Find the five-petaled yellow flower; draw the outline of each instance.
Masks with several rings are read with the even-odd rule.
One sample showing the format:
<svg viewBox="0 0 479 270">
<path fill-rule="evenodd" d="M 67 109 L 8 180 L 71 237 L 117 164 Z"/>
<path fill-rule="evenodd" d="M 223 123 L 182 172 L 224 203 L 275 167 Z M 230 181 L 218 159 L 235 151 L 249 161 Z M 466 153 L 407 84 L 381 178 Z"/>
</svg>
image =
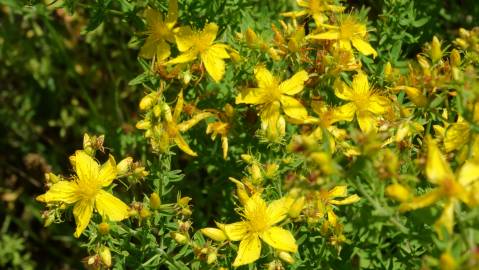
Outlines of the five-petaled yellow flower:
<svg viewBox="0 0 479 270">
<path fill-rule="evenodd" d="M 316 24 L 319 25 L 323 24 L 328 18 L 325 13 L 325 12 L 329 11 L 334 12 L 340 12 L 344 11 L 345 7 L 344 6 L 336 5 L 331 4 L 332 1 L 328 0 L 296 0 L 298 6 L 305 8 L 299 11 L 295 11 L 284 13 L 281 15 L 291 17 L 298 17 L 306 15 L 312 16 Z"/>
<path fill-rule="evenodd" d="M 437 185 L 438 187 L 423 195 L 416 197 L 409 201 L 402 203 L 400 207 L 400 211 L 408 211 L 426 207 L 431 205 L 440 200 L 445 198 L 445 203 L 443 211 L 439 219 L 436 221 L 435 228 L 439 235 L 442 236 L 441 229 L 443 225 L 450 234 L 453 232 L 454 218 L 454 207 L 461 201 L 469 205 L 474 205 L 473 185 L 479 180 L 479 163 L 471 160 L 465 162 L 463 166 L 459 169 L 456 175 L 453 173 L 436 144 L 429 136 L 427 142 L 428 152 L 427 156 L 426 171 L 427 180 L 431 183 Z"/>
<path fill-rule="evenodd" d="M 233 266 L 235 267 L 251 263 L 259 259 L 261 252 L 261 240 L 276 249 L 282 251 L 297 252 L 297 245 L 295 239 L 291 232 L 276 225 L 287 217 L 288 210 L 283 199 L 276 200 L 268 205 L 261 197 L 260 193 L 256 193 L 246 202 L 242 215 L 246 220 L 230 224 L 218 224 L 218 227 L 223 230 L 230 241 L 241 241 L 239 247 Z"/>
<path fill-rule="evenodd" d="M 310 39 L 325 40 L 335 40 L 338 47 L 345 50 L 352 51 L 352 46 L 365 55 L 373 55 L 373 57 L 377 57 L 377 52 L 369 43 L 366 36 L 367 34 L 367 30 L 366 25 L 358 22 L 354 17 L 350 16 L 345 16 L 341 21 L 339 26 L 329 25 L 322 25 L 322 26 L 331 30 L 322 33 L 309 35 L 308 38 Z"/>
<path fill-rule="evenodd" d="M 147 9 L 145 12 L 145 17 L 148 27 L 147 33 L 148 37 L 140 50 L 140 56 L 149 59 L 155 56 L 157 60 L 162 61 L 169 57 L 171 53 L 170 47 L 167 42 L 174 43 L 174 36 L 173 29 L 178 17 L 178 5 L 177 0 L 170 0 L 167 18 L 163 20 L 163 15 L 158 11 L 151 9 Z"/>
<path fill-rule="evenodd" d="M 230 57 L 226 49 L 229 47 L 226 44 L 214 43 L 218 30 L 218 26 L 214 23 L 208 23 L 202 31 L 194 31 L 189 27 L 180 27 L 175 37 L 178 49 L 181 53 L 179 56 L 167 62 L 167 64 L 176 64 L 190 62 L 194 60 L 199 56 L 208 74 L 217 82 L 221 80 L 225 72 L 225 64 L 223 59 L 231 58 Z"/>
<path fill-rule="evenodd" d="M 377 131 L 377 115 L 381 115 L 387 112 L 389 108 L 389 100 L 385 97 L 378 95 L 374 90 L 370 88 L 367 75 L 361 72 L 353 77 L 352 87 L 350 87 L 342 81 L 338 81 L 335 85 L 335 95 L 339 98 L 350 102 L 335 109 L 337 118 L 351 122 L 355 115 L 358 121 L 360 129 L 364 132 L 368 133 Z"/>
<path fill-rule="evenodd" d="M 179 123 L 179 119 L 184 106 L 183 92 L 180 91 L 176 105 L 172 116 L 170 106 L 165 103 L 165 122 L 163 126 L 165 132 L 169 139 L 175 143 L 182 151 L 189 155 L 193 156 L 197 156 L 197 153 L 192 150 L 186 142 L 181 134 L 189 129 L 194 126 L 202 120 L 213 115 L 212 113 L 206 112 L 201 112 L 195 115 L 190 119 Z"/>
<path fill-rule="evenodd" d="M 308 115 L 307 111 L 304 107 L 298 100 L 290 96 L 297 94 L 303 90 L 304 84 L 308 79 L 308 74 L 306 71 L 302 70 L 293 75 L 290 79 L 280 82 L 278 78 L 275 77 L 265 68 L 261 66 L 254 69 L 255 78 L 258 84 L 258 88 L 250 88 L 236 97 L 236 104 L 242 104 L 240 103 L 262 105 L 260 116 L 264 126 L 265 126 L 269 129 L 275 129 L 280 118 L 280 108 L 282 107 L 285 114 L 293 119 L 301 121 L 306 119 Z"/>
<path fill-rule="evenodd" d="M 117 175 L 116 162 L 111 155 L 108 161 L 101 165 L 91 157 L 83 151 L 77 151 L 72 159 L 76 175 L 72 181 L 67 181 L 63 180 L 53 184 L 47 192 L 37 197 L 37 200 L 47 203 L 57 203 L 74 204 L 73 213 L 77 227 L 74 236 L 78 238 L 88 225 L 95 208 L 105 218 L 112 221 L 119 221 L 128 218 L 128 206 L 119 199 L 103 189 L 111 184 Z"/>
</svg>

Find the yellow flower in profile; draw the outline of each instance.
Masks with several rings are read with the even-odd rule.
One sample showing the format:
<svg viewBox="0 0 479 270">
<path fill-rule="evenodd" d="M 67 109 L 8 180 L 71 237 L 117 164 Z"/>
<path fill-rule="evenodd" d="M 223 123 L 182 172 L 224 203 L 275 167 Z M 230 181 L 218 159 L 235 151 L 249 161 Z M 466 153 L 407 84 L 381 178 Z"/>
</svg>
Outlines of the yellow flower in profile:
<svg viewBox="0 0 479 270">
<path fill-rule="evenodd" d="M 231 58 L 226 50 L 228 47 L 226 44 L 214 43 L 218 30 L 218 26 L 214 23 L 208 23 L 202 31 L 194 31 L 189 27 L 180 27 L 175 37 L 178 48 L 181 53 L 179 56 L 167 62 L 167 64 L 175 64 L 191 62 L 199 57 L 209 75 L 217 82 L 221 80 L 225 72 L 225 64 L 223 59 Z"/>
<path fill-rule="evenodd" d="M 337 222 L 337 217 L 333 210 L 333 205 L 345 205 L 354 203 L 360 200 L 360 197 L 356 194 L 350 195 L 352 196 L 347 196 L 347 186 L 343 185 L 337 186 L 329 190 L 324 189 L 317 192 L 316 196 L 318 200 L 316 206 L 318 211 L 317 216 L 321 218 L 327 215 L 327 219 L 330 225 L 336 226 Z M 335 199 L 339 197 L 347 197 L 340 200 Z"/>
<path fill-rule="evenodd" d="M 172 141 L 184 152 L 189 155 L 193 156 L 197 156 L 197 153 L 192 150 L 181 135 L 182 132 L 185 132 L 202 120 L 213 115 L 212 113 L 206 112 L 202 112 L 198 113 L 188 120 L 179 123 L 179 119 L 184 106 L 183 92 L 181 91 L 178 95 L 178 99 L 172 116 L 171 111 L 169 106 L 165 103 L 165 122 L 163 126 L 164 132 L 165 130 L 168 137 L 168 141 Z"/>
<path fill-rule="evenodd" d="M 366 36 L 367 34 L 367 30 L 366 25 L 359 22 L 353 16 L 349 15 L 350 16 L 343 17 L 341 21 L 339 26 L 329 25 L 322 25 L 322 26 L 331 30 L 322 33 L 309 35 L 308 38 L 310 39 L 323 40 L 335 40 L 338 47 L 345 50 L 352 51 L 352 46 L 365 55 L 373 55 L 373 57 L 377 57 L 377 52 L 369 43 Z"/>
<path fill-rule="evenodd" d="M 254 262 L 260 257 L 261 251 L 261 239 L 272 247 L 280 251 L 297 252 L 297 245 L 295 239 L 291 232 L 276 225 L 287 217 L 288 210 L 283 199 L 276 200 L 267 205 L 259 193 L 255 193 L 246 203 L 242 215 L 245 220 L 230 224 L 218 224 L 218 227 L 224 231 L 229 240 L 234 241 L 241 241 L 239 247 L 236 257 L 232 265 L 236 267 Z"/>
<path fill-rule="evenodd" d="M 298 17 L 306 15 L 312 16 L 316 24 L 319 25 L 323 24 L 327 19 L 325 12 L 329 11 L 334 12 L 343 12 L 345 8 L 344 6 L 329 4 L 334 1 L 326 0 L 296 0 L 297 5 L 305 9 L 298 11 L 294 11 L 281 14 L 288 17 Z"/>
<path fill-rule="evenodd" d="M 100 164 L 83 151 L 77 151 L 71 159 L 74 165 L 74 169 L 76 173 L 72 181 L 61 180 L 52 185 L 46 193 L 37 197 L 37 200 L 47 203 L 57 203 L 74 204 L 73 213 L 77 227 L 74 236 L 78 238 L 88 225 L 92 215 L 94 208 L 104 217 L 112 221 L 120 221 L 128 217 L 128 206 L 119 199 L 103 189 L 111 184 L 117 175 L 116 162 L 111 155 L 108 161 L 100 166 Z"/>
<path fill-rule="evenodd" d="M 399 206 L 401 211 L 408 211 L 426 207 L 431 205 L 440 200 L 445 198 L 445 203 L 443 211 L 439 219 L 436 222 L 435 229 L 441 237 L 441 229 L 443 225 L 449 233 L 452 233 L 454 222 L 454 207 L 461 201 L 469 205 L 474 204 L 472 200 L 474 195 L 471 188 L 473 184 L 479 180 L 479 163 L 472 161 L 466 161 L 462 167 L 458 170 L 457 175 L 453 173 L 436 144 L 431 137 L 427 137 L 427 142 L 428 150 L 426 168 L 426 175 L 429 182 L 438 186 L 426 194 L 414 198 L 409 201 L 403 203 Z"/>
<path fill-rule="evenodd" d="M 147 22 L 148 28 L 147 32 L 148 36 L 144 44 L 140 50 L 140 56 L 151 60 L 155 55 L 157 60 L 164 60 L 169 57 L 171 52 L 169 44 L 166 42 L 174 43 L 174 38 L 173 29 L 178 17 L 178 5 L 177 0 L 170 0 L 167 18 L 163 20 L 163 15 L 158 11 L 151 9 L 147 9 L 145 12 L 145 18 Z"/>
<path fill-rule="evenodd" d="M 291 96 L 297 94 L 303 90 L 305 81 L 309 80 L 307 71 L 302 70 L 293 75 L 290 79 L 280 82 L 278 78 L 275 77 L 265 68 L 261 66 L 254 69 L 255 78 L 258 84 L 258 88 L 250 88 L 236 97 L 236 104 L 249 104 L 262 105 L 260 116 L 263 125 L 270 129 L 274 129 L 278 126 L 278 122 L 280 119 L 280 109 L 281 107 L 286 115 L 296 120 L 305 120 L 308 116 L 307 111 L 299 101 Z"/>
<path fill-rule="evenodd" d="M 350 87 L 342 81 L 338 81 L 335 84 L 335 95 L 339 98 L 350 102 L 335 109 L 336 117 L 342 120 L 351 121 L 356 114 L 360 129 L 364 132 L 368 133 L 377 131 L 377 120 L 376 116 L 386 113 L 389 108 L 389 100 L 385 97 L 378 95 L 369 85 L 368 79 L 366 74 L 361 72 L 353 77 L 352 87 Z"/>
</svg>

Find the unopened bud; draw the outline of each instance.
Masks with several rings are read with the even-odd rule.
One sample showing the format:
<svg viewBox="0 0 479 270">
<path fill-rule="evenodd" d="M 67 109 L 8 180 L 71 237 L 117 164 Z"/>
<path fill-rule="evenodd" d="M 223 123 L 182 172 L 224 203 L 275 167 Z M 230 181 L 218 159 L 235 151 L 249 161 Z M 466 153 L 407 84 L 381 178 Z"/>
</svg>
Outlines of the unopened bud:
<svg viewBox="0 0 479 270">
<path fill-rule="evenodd" d="M 103 222 L 98 225 L 98 231 L 100 235 L 107 235 L 109 233 L 110 227 L 108 223 L 104 222 Z"/>
<path fill-rule="evenodd" d="M 178 243 L 180 244 L 184 244 L 187 243 L 188 239 L 186 236 L 180 233 L 176 232 L 171 232 L 170 234 L 173 239 Z"/>
<path fill-rule="evenodd" d="M 147 120 L 141 120 L 136 123 L 136 128 L 138 129 L 145 130 L 150 128 L 151 126 L 151 122 Z"/>
<path fill-rule="evenodd" d="M 294 202 L 289 209 L 288 214 L 292 219 L 299 217 L 300 214 L 304 207 L 305 203 L 305 197 L 303 196 L 294 201 Z"/>
<path fill-rule="evenodd" d="M 158 93 L 154 92 L 145 96 L 140 100 L 139 107 L 141 111 L 144 111 L 149 109 L 155 104 Z"/>
<path fill-rule="evenodd" d="M 453 67 L 459 67 L 461 63 L 461 56 L 458 50 L 454 49 L 453 49 L 450 56 L 450 62 Z"/>
<path fill-rule="evenodd" d="M 408 189 L 400 184 L 399 184 L 395 183 L 397 184 L 392 184 L 387 187 L 386 190 L 386 194 L 394 199 L 399 201 L 402 202 L 408 201 L 410 197 L 410 193 Z"/>
<path fill-rule="evenodd" d="M 122 175 L 127 174 L 130 172 L 133 162 L 133 158 L 131 157 L 127 157 L 123 159 L 117 164 L 117 171 L 118 175 Z"/>
<path fill-rule="evenodd" d="M 442 58 L 441 42 L 439 40 L 435 35 L 432 40 L 430 55 L 433 62 L 436 62 Z"/>
<path fill-rule="evenodd" d="M 252 48 L 256 46 L 257 46 L 258 40 L 258 38 L 256 34 L 252 29 L 248 27 L 245 34 L 246 42 L 248 46 Z"/>
<path fill-rule="evenodd" d="M 290 253 L 284 251 L 280 251 L 278 254 L 279 258 L 285 262 L 291 264 L 293 264 L 295 261 L 293 257 L 292 257 Z"/>
<path fill-rule="evenodd" d="M 161 200 L 159 195 L 155 192 L 150 195 L 150 205 L 152 209 L 159 209 L 161 206 Z"/>
<path fill-rule="evenodd" d="M 139 214 L 141 219 L 145 219 L 149 217 L 150 217 L 151 213 L 148 208 L 144 207 L 140 210 L 140 214 Z"/>
<path fill-rule="evenodd" d="M 220 229 L 214 228 L 204 228 L 199 231 L 202 233 L 202 234 L 216 241 L 225 241 L 227 238 L 226 234 Z"/>
<path fill-rule="evenodd" d="M 112 263 L 111 253 L 109 248 L 107 247 L 102 247 L 101 249 L 100 247 L 99 255 L 103 264 L 108 268 L 111 267 Z"/>
</svg>

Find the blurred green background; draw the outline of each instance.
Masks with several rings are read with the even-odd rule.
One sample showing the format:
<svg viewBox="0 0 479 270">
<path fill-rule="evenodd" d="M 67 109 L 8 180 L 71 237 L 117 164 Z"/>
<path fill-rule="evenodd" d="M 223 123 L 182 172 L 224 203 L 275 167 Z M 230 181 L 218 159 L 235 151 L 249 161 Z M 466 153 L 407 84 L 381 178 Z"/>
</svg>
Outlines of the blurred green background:
<svg viewBox="0 0 479 270">
<path fill-rule="evenodd" d="M 138 119 L 137 103 L 144 93 L 143 87 L 129 85 L 129 81 L 142 72 L 136 56 L 142 41 L 137 38 L 146 28 L 139 14 L 148 4 L 166 10 L 167 1 L 142 0 L 138 1 L 110 1 L 106 0 L 90 1 L 67 0 L 63 1 L 32 1 L 0 0 L 0 197 L 1 201 L 0 220 L 0 269 L 81 269 L 80 259 L 87 255 L 72 236 L 72 224 L 65 223 L 43 228 L 41 217 L 43 206 L 33 199 L 43 192 L 43 174 L 48 171 L 71 173 L 67 157 L 81 146 L 83 133 L 106 134 L 106 146 L 112 149 L 117 157 L 129 155 L 140 158 L 146 148 L 142 134 L 133 127 Z M 372 44 L 380 51 L 379 63 L 390 61 L 399 65 L 419 52 L 423 44 L 436 35 L 445 40 L 453 40 L 459 27 L 472 28 L 479 18 L 479 6 L 475 0 L 450 1 L 442 0 L 424 1 L 402 0 L 378 1 L 351 1 L 349 7 L 367 16 L 370 22 Z M 207 21 L 214 21 L 223 27 L 229 26 L 231 31 L 239 31 L 245 17 L 256 22 L 256 27 L 269 28 L 270 22 L 280 17 L 279 12 L 293 10 L 296 1 L 228 0 L 179 0 L 182 24 L 202 24 Z"/>
</svg>

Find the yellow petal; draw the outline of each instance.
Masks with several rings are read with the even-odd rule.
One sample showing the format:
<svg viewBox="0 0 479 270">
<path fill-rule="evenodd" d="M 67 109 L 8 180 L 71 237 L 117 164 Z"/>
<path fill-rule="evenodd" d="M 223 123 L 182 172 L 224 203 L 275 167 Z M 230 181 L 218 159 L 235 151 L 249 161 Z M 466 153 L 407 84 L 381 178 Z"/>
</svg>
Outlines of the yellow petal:
<svg viewBox="0 0 479 270">
<path fill-rule="evenodd" d="M 190 27 L 186 26 L 187 27 L 182 27 L 178 28 L 178 31 L 176 35 L 175 34 L 175 39 L 178 49 L 180 52 L 184 52 L 190 49 L 194 44 L 194 38 L 195 34 L 191 29 Z"/>
<path fill-rule="evenodd" d="M 76 151 L 75 156 L 75 170 L 77 174 L 80 181 L 89 183 L 90 181 L 92 184 L 96 181 L 99 174 L 100 167 L 98 163 L 91 157 L 83 151 L 78 150 L 80 151 Z"/>
<path fill-rule="evenodd" d="M 153 9 L 147 9 L 145 12 L 145 18 L 147 22 L 148 26 L 152 26 L 158 23 L 162 23 L 163 21 L 163 15 L 159 12 Z"/>
<path fill-rule="evenodd" d="M 195 60 L 198 54 L 198 51 L 197 51 L 193 49 L 190 50 L 167 62 L 166 64 L 173 64 L 186 63 Z"/>
<path fill-rule="evenodd" d="M 111 194 L 103 190 L 100 190 L 95 199 L 95 204 L 96 208 L 100 214 L 100 215 L 105 216 L 112 221 L 120 221 L 124 219 L 128 218 L 128 213 L 129 207 L 122 201 Z"/>
<path fill-rule="evenodd" d="M 369 95 L 370 90 L 369 85 L 368 78 L 366 74 L 362 72 L 360 72 L 354 76 L 352 84 L 353 94 L 356 100 L 359 96 L 359 98 L 362 98 L 368 95 Z"/>
<path fill-rule="evenodd" d="M 367 42 L 362 39 L 358 38 L 352 38 L 351 40 L 352 44 L 357 50 L 365 55 L 373 55 L 373 57 L 377 57 L 377 53 L 375 49 Z"/>
<path fill-rule="evenodd" d="M 206 118 L 210 117 L 214 114 L 207 112 L 202 112 L 194 115 L 192 118 L 177 125 L 177 127 L 180 132 L 184 132 L 188 130 L 192 127 L 194 126 L 202 120 Z"/>
<path fill-rule="evenodd" d="M 157 40 L 152 36 L 150 35 L 146 40 L 144 44 L 141 48 L 139 54 L 140 57 L 148 59 L 154 58 L 153 57 L 157 51 L 157 44 L 158 40 Z"/>
<path fill-rule="evenodd" d="M 173 121 L 178 122 L 180 116 L 182 111 L 183 111 L 184 103 L 183 92 L 181 89 L 177 97 L 177 101 L 174 109 L 172 119 L 173 117 Z"/>
<path fill-rule="evenodd" d="M 389 100 L 385 97 L 378 95 L 374 94 L 370 96 L 368 101 L 367 108 L 364 108 L 371 112 L 378 115 L 386 113 L 389 107 Z"/>
<path fill-rule="evenodd" d="M 289 95 L 293 95 L 298 93 L 303 90 L 304 86 L 304 84 L 308 79 L 309 77 L 307 72 L 303 70 L 301 70 L 295 74 L 289 79 L 282 82 L 279 86 L 279 90 L 283 93 Z"/>
<path fill-rule="evenodd" d="M 238 104 L 244 103 L 249 104 L 259 104 L 266 103 L 268 100 L 263 88 L 250 88 L 245 91 L 244 91 L 237 96 L 236 97 L 235 103 Z"/>
<path fill-rule="evenodd" d="M 244 221 L 228 224 L 223 224 L 217 223 L 218 228 L 220 228 L 225 233 L 229 240 L 233 241 L 237 241 L 241 240 L 246 237 L 247 233 L 248 233 L 249 229 L 248 223 Z"/>
<path fill-rule="evenodd" d="M 174 138 L 174 140 L 176 144 L 182 151 L 191 156 L 197 156 L 197 153 L 192 150 L 180 134 L 176 134 L 178 135 Z"/>
<path fill-rule="evenodd" d="M 78 192 L 78 186 L 75 182 L 67 181 L 59 181 L 51 186 L 49 190 L 38 199 L 43 202 L 47 203 L 54 202 L 63 202 L 69 204 L 74 203 L 80 199 Z"/>
<path fill-rule="evenodd" d="M 258 236 L 254 234 L 250 234 L 250 235 L 242 240 L 239 247 L 237 255 L 232 265 L 234 267 L 236 267 L 254 262 L 260 257 L 261 251 L 261 242 Z"/>
<path fill-rule="evenodd" d="M 222 47 L 216 46 L 212 46 L 200 54 L 203 63 L 208 74 L 212 77 L 215 82 L 219 82 L 224 75 L 225 71 L 225 62 L 221 58 L 228 58 L 229 56 L 226 51 Z"/>
<path fill-rule="evenodd" d="M 288 202 L 284 199 L 279 199 L 270 203 L 267 207 L 267 216 L 268 220 L 267 224 L 271 226 L 280 222 L 286 218 L 288 210 L 289 210 L 286 204 Z"/>
<path fill-rule="evenodd" d="M 386 190 L 386 194 L 391 197 L 401 202 L 405 202 L 409 200 L 411 196 L 411 194 L 408 188 L 400 184 L 396 183 L 388 186 L 387 186 Z"/>
<path fill-rule="evenodd" d="M 441 239 L 443 239 L 443 236 L 442 229 L 444 226 L 449 234 L 453 234 L 454 218 L 454 200 L 449 200 L 445 205 L 442 213 L 439 219 L 435 222 L 434 227 Z"/>
<path fill-rule="evenodd" d="M 292 252 L 296 252 L 298 247 L 297 247 L 295 239 L 291 232 L 276 226 L 274 226 L 260 234 L 260 238 L 264 241 L 269 245 L 276 249 L 286 251 Z"/>
<path fill-rule="evenodd" d="M 266 105 L 263 109 L 260 114 L 260 116 L 263 126 L 264 129 L 268 129 L 272 131 L 277 131 L 277 126 L 280 115 L 279 108 L 280 110 L 280 103 L 278 102 L 273 102 L 271 103 Z"/>
<path fill-rule="evenodd" d="M 156 56 L 158 61 L 162 61 L 166 59 L 170 56 L 171 52 L 170 47 L 166 41 L 162 40 L 157 43 L 156 52 Z"/>
<path fill-rule="evenodd" d="M 202 234 L 216 241 L 224 241 L 228 238 L 227 237 L 223 230 L 215 228 L 204 228 L 199 231 L 202 233 Z"/>
<path fill-rule="evenodd" d="M 267 205 L 265 201 L 261 198 L 261 194 L 259 193 L 255 193 L 247 202 L 244 209 L 244 215 L 248 220 L 252 220 L 258 217 L 258 216 L 262 216 L 266 217 L 267 215 Z"/>
<path fill-rule="evenodd" d="M 426 207 L 433 204 L 441 198 L 441 192 L 439 189 L 435 189 L 421 196 L 413 198 L 410 202 L 404 203 L 401 204 L 399 210 L 402 211 L 408 211 Z"/>
<path fill-rule="evenodd" d="M 431 183 L 438 184 L 448 179 L 454 179 L 454 176 L 450 168 L 436 144 L 429 136 L 428 141 L 427 139 L 428 151 L 426 169 L 426 174 L 428 179 Z"/>
<path fill-rule="evenodd" d="M 283 109 L 286 115 L 290 117 L 295 119 L 300 120 L 306 119 L 308 115 L 306 110 L 302 104 L 297 100 L 295 98 L 284 95 L 282 95 L 280 99 L 280 101 L 283 107 Z"/>
<path fill-rule="evenodd" d="M 334 110 L 333 115 L 333 119 L 331 119 L 335 122 L 340 121 L 352 121 L 352 119 L 353 119 L 357 109 L 356 105 L 352 102 L 346 104 L 339 107 L 332 109 Z"/>
<path fill-rule="evenodd" d="M 364 132 L 366 133 L 375 132 L 377 131 L 377 122 L 376 118 L 371 112 L 367 111 L 362 111 L 358 112 L 357 117 L 360 129 Z"/>
<path fill-rule="evenodd" d="M 327 218 L 329 223 L 334 227 L 337 225 L 337 217 L 335 213 L 330 209 L 327 212 Z"/>
<path fill-rule="evenodd" d="M 334 91 L 336 96 L 341 99 L 350 101 L 355 99 L 355 94 L 351 88 L 339 79 L 335 81 L 334 86 Z"/>
<path fill-rule="evenodd" d="M 205 45 L 211 45 L 214 41 L 216 38 L 218 30 L 218 25 L 214 23 L 210 23 L 206 25 L 200 34 L 200 39 L 202 44 Z"/>
<path fill-rule="evenodd" d="M 177 0 L 169 0 L 168 8 L 168 12 L 165 22 L 171 30 L 175 24 L 177 20 L 178 16 L 178 4 Z"/>
<path fill-rule="evenodd" d="M 462 148 L 462 147 L 470 141 L 468 139 L 470 135 L 470 128 L 469 124 L 465 123 L 455 123 L 453 124 L 452 124 L 446 129 L 444 137 L 444 141 L 445 151 L 448 152 Z"/>
<path fill-rule="evenodd" d="M 330 198 L 343 197 L 347 196 L 347 186 L 343 185 L 339 186 L 336 186 L 330 190 L 328 192 L 328 197 Z"/>
<path fill-rule="evenodd" d="M 94 202 L 93 200 L 79 200 L 74 206 L 73 213 L 75 220 L 77 226 L 74 235 L 77 239 L 79 237 L 88 225 L 92 215 Z"/>
<path fill-rule="evenodd" d="M 100 181 L 104 187 L 110 185 L 112 181 L 116 178 L 117 174 L 117 169 L 116 162 L 113 156 L 109 154 L 109 158 L 101 167 L 98 176 L 98 181 Z"/>
<path fill-rule="evenodd" d="M 358 195 L 354 194 L 342 200 L 330 200 L 330 203 L 336 205 L 345 205 L 354 203 L 360 200 L 360 197 Z"/>
<path fill-rule="evenodd" d="M 339 31 L 335 30 L 331 30 L 323 33 L 311 35 L 307 36 L 308 39 L 328 40 L 335 40 L 339 39 L 340 35 Z"/>
<path fill-rule="evenodd" d="M 466 161 L 459 171 L 458 179 L 459 183 L 463 186 L 468 186 L 472 183 L 479 180 L 479 164 L 478 162 L 470 161 Z"/>
<path fill-rule="evenodd" d="M 254 70 L 255 77 L 258 84 L 259 88 L 267 88 L 276 86 L 276 81 L 274 77 L 266 68 L 262 66 L 257 66 Z"/>
</svg>

